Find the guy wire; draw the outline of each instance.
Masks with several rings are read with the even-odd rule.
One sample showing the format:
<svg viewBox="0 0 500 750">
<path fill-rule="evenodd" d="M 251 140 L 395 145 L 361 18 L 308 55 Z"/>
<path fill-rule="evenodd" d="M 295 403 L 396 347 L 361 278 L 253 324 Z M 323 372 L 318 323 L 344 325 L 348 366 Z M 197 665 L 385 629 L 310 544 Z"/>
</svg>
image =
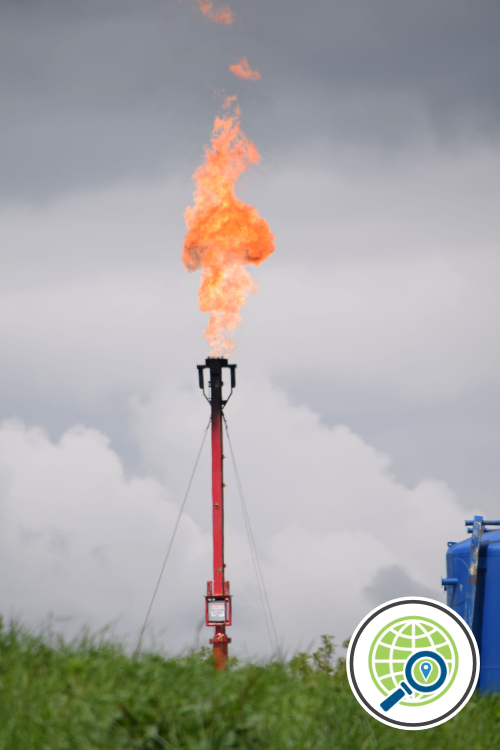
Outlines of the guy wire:
<svg viewBox="0 0 500 750">
<path fill-rule="evenodd" d="M 279 643 L 265 584 L 258 556 L 249 516 L 246 505 L 232 444 L 229 433 L 227 421 L 223 413 L 225 427 L 238 489 L 246 528 L 255 572 L 267 629 L 272 648 L 280 655 Z M 266 608 L 264 601 L 264 596 L 267 606 L 269 617 L 274 635 L 274 643 L 271 635 Z"/>
<path fill-rule="evenodd" d="M 202 441 L 195 463 L 189 482 L 176 522 L 170 542 L 153 595 L 140 635 L 134 654 L 134 658 L 136 656 L 140 648 L 145 630 L 162 577 L 170 554 L 177 531 L 186 502 L 188 497 L 195 474 L 201 455 L 202 451 L 211 422 L 211 418 L 210 418 L 204 433 Z"/>
</svg>

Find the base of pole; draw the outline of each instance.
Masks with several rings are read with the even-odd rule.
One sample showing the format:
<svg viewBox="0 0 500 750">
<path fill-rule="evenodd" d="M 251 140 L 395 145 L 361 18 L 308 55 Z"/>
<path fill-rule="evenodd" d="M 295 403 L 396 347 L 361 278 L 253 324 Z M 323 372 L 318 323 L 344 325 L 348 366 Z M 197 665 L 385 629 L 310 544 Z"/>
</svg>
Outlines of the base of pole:
<svg viewBox="0 0 500 750">
<path fill-rule="evenodd" d="M 223 670 L 226 668 L 228 655 L 228 644 L 232 641 L 227 636 L 225 632 L 225 626 L 217 626 L 214 638 L 209 641 L 213 646 L 214 668 L 217 670 Z"/>
</svg>

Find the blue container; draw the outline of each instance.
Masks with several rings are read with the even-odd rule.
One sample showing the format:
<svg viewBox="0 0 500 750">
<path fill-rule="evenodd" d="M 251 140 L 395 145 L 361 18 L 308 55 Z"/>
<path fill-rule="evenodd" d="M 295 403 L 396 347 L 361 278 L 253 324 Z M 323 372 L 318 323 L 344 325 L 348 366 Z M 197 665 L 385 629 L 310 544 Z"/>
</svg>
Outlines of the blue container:
<svg viewBox="0 0 500 750">
<path fill-rule="evenodd" d="M 481 691 L 495 692 L 500 690 L 500 530 L 483 531 L 479 551 L 479 559 L 476 591 L 472 629 L 478 645 L 481 662 L 478 686 Z M 450 543 L 446 558 L 447 578 L 442 581 L 446 588 L 447 605 L 464 618 L 465 604 L 471 546 L 471 538 L 458 543 Z"/>
</svg>

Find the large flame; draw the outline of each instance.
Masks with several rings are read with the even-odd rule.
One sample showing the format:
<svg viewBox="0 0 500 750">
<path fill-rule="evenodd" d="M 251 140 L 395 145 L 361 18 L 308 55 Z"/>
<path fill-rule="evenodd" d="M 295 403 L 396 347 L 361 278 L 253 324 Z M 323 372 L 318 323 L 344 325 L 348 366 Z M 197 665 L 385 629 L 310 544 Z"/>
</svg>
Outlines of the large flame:
<svg viewBox="0 0 500 750">
<path fill-rule="evenodd" d="M 226 5 L 218 9 L 214 9 L 212 0 L 197 0 L 203 14 L 215 23 L 232 24 L 235 19 L 235 16 L 230 7 Z"/>
<path fill-rule="evenodd" d="M 240 78 L 244 80 L 249 80 L 253 81 L 258 80 L 261 78 L 260 72 L 256 69 L 251 69 L 248 62 L 247 58 L 242 58 L 239 63 L 234 65 L 230 65 L 229 68 L 233 74 Z"/>
<path fill-rule="evenodd" d="M 184 240 L 182 261 L 189 272 L 203 269 L 198 297 L 200 309 L 210 315 L 204 337 L 208 339 L 212 356 L 221 356 L 233 353 L 237 347 L 231 336 L 241 319 L 240 311 L 250 293 L 258 288 L 244 265 L 249 264 L 260 265 L 274 250 L 274 238 L 265 219 L 261 218 L 255 208 L 238 199 L 235 194 L 235 184 L 241 174 L 260 159 L 257 149 L 240 129 L 240 109 L 235 105 L 236 97 L 228 97 L 224 102 L 222 115 L 215 119 L 210 146 L 205 147 L 205 159 L 195 172 L 194 206 L 187 208 L 184 215 L 188 231 Z"/>
</svg>

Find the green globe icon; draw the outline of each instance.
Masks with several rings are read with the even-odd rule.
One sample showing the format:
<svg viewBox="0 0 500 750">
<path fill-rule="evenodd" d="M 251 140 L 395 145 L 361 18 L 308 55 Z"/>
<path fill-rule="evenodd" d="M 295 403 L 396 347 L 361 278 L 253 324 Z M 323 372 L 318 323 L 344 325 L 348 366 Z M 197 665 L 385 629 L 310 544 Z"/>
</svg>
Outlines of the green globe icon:
<svg viewBox="0 0 500 750">
<path fill-rule="evenodd" d="M 454 641 L 442 625 L 428 618 L 422 617 L 407 617 L 395 620 L 384 627 L 373 640 L 369 654 L 369 667 L 372 680 L 383 695 L 387 695 L 396 689 L 404 678 L 405 666 L 409 658 L 421 651 L 428 653 L 434 651 L 443 658 L 447 667 L 447 678 L 434 692 L 419 692 L 415 690 L 400 703 L 405 706 L 422 706 L 437 700 L 450 688 L 456 676 L 458 668 L 458 653 Z M 415 661 L 412 671 L 416 683 L 425 686 L 437 682 L 440 672 L 438 664 L 423 653 L 423 658 Z"/>
</svg>

